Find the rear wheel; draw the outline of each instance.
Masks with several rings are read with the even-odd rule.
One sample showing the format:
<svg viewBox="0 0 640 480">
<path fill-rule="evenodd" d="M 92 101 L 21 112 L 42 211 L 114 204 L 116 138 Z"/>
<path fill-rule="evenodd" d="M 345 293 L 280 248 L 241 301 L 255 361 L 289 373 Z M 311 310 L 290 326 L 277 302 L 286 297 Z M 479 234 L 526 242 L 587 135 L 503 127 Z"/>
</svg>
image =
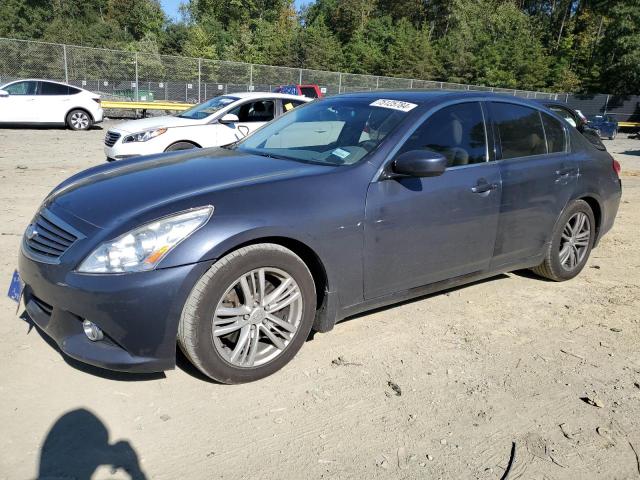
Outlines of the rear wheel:
<svg viewBox="0 0 640 480">
<path fill-rule="evenodd" d="M 195 144 L 189 142 L 183 141 L 179 142 L 177 142 L 173 144 L 166 148 L 165 152 L 176 151 L 198 148 Z"/>
<path fill-rule="evenodd" d="M 595 219 L 591 208 L 584 200 L 576 200 L 566 208 L 556 225 L 551 242 L 547 248 L 544 261 L 538 266 L 532 269 L 537 275 L 556 281 L 564 281 L 573 278 L 580 273 L 587 261 L 595 239 Z"/>
<path fill-rule="evenodd" d="M 87 130 L 92 127 L 93 122 L 92 118 L 86 111 L 78 109 L 74 109 L 67 115 L 66 122 L 68 127 L 73 130 Z"/>
<path fill-rule="evenodd" d="M 305 263 L 290 250 L 276 244 L 258 244 L 242 248 L 229 254 L 214 264 L 194 287 L 184 307 L 178 333 L 178 344 L 190 361 L 207 376 L 224 383 L 242 383 L 257 380 L 275 372 L 288 363 L 302 346 L 310 331 L 315 316 L 316 296 L 313 279 Z"/>
</svg>

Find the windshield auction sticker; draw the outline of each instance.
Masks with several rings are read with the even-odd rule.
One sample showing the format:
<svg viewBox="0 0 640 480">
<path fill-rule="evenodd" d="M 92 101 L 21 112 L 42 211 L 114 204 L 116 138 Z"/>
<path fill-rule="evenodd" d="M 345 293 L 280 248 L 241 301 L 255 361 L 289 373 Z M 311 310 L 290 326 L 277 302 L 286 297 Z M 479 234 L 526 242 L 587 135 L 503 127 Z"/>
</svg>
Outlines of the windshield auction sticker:
<svg viewBox="0 0 640 480">
<path fill-rule="evenodd" d="M 408 112 L 417 107 L 417 104 L 397 100 L 385 99 L 378 99 L 369 105 L 372 106 L 392 109 L 405 112 Z"/>
</svg>

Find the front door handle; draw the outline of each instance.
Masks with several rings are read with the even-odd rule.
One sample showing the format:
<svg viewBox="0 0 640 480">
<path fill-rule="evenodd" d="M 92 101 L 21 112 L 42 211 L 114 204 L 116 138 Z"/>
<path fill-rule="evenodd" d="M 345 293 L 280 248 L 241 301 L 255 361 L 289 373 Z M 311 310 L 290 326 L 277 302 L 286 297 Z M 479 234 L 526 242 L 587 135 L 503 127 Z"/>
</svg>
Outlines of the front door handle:
<svg viewBox="0 0 640 480">
<path fill-rule="evenodd" d="M 485 181 L 480 181 L 476 184 L 477 185 L 471 188 L 472 193 L 477 193 L 479 194 L 489 192 L 498 188 L 498 184 L 496 183 L 489 183 Z"/>
</svg>

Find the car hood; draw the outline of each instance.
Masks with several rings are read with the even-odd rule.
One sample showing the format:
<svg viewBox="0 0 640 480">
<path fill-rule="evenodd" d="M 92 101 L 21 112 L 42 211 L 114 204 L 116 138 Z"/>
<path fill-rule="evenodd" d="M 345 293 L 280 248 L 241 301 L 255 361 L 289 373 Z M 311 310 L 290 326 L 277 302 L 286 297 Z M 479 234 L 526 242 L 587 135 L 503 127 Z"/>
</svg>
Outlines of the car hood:
<svg viewBox="0 0 640 480">
<path fill-rule="evenodd" d="M 156 155 L 107 164 L 81 172 L 61 184 L 50 194 L 45 203 L 48 208 L 61 209 L 73 216 L 100 228 L 121 222 L 150 210 L 197 196 L 201 198 L 217 191 L 290 178 L 324 173 L 340 167 L 309 164 L 288 160 L 275 159 L 218 148 Z"/>
<path fill-rule="evenodd" d="M 179 127 L 195 125 L 199 125 L 208 122 L 202 119 L 198 120 L 191 119 L 168 115 L 165 116 L 161 116 L 135 120 L 128 121 L 118 124 L 112 129 L 126 133 L 135 133 L 151 129 L 160 128 Z"/>
</svg>

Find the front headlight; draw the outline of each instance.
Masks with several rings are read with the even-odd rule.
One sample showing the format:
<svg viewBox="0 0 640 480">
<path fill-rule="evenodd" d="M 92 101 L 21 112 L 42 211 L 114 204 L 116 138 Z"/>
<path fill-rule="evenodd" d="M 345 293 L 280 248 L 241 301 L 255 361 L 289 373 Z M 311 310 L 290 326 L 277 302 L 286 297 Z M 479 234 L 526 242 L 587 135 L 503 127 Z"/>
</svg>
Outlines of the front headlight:
<svg viewBox="0 0 640 480">
<path fill-rule="evenodd" d="M 207 222 L 214 209 L 212 205 L 168 216 L 135 229 L 111 241 L 105 242 L 93 251 L 81 264 L 77 271 L 84 273 L 116 273 L 145 271 L 154 269 L 157 265 L 173 248 Z"/>
<path fill-rule="evenodd" d="M 167 128 L 159 128 L 157 129 L 149 130 L 136 133 L 127 136 L 123 138 L 123 143 L 140 142 L 145 142 L 160 135 L 164 134 L 167 130 Z"/>
</svg>

